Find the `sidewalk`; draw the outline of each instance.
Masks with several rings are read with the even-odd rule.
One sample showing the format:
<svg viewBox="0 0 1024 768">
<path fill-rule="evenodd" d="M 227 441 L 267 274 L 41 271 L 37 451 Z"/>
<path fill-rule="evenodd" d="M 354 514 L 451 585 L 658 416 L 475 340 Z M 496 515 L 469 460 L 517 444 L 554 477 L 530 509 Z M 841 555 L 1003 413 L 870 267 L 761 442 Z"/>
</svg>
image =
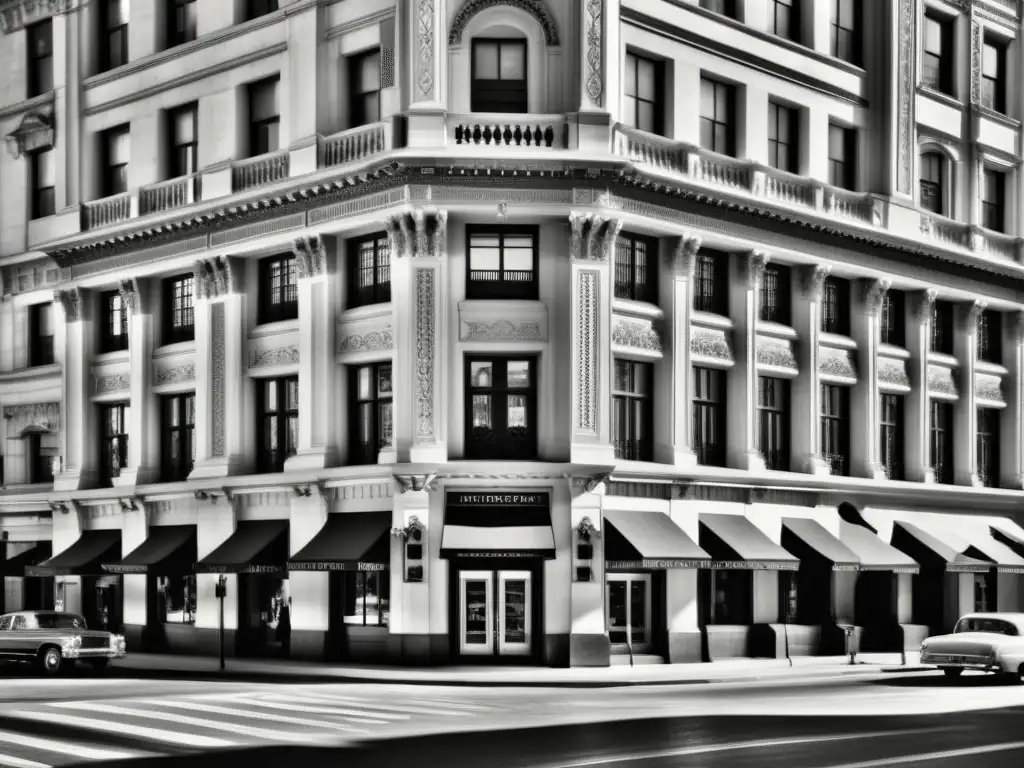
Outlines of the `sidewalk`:
<svg viewBox="0 0 1024 768">
<path fill-rule="evenodd" d="M 898 653 L 859 654 L 855 665 L 850 665 L 848 657 L 794 657 L 791 667 L 786 659 L 732 659 L 702 664 L 652 664 L 633 667 L 625 665 L 597 668 L 567 668 L 488 666 L 409 667 L 320 663 L 283 660 L 253 660 L 227 659 L 225 672 L 220 672 L 218 658 L 134 653 L 114 663 L 112 671 L 127 676 L 137 674 L 149 677 L 175 677 L 186 674 L 212 679 L 288 682 L 380 683 L 386 684 L 510 687 L 603 687 L 754 682 L 768 680 L 786 681 L 929 671 L 934 668 L 919 665 L 919 652 L 907 652 L 905 667 Z"/>
</svg>

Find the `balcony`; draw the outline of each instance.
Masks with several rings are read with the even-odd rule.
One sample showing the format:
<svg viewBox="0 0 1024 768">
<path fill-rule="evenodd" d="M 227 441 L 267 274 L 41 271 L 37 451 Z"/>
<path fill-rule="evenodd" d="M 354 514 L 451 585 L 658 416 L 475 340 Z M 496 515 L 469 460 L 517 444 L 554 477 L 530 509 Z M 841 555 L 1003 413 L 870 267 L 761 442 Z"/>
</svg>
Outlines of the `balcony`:
<svg viewBox="0 0 1024 768">
<path fill-rule="evenodd" d="M 108 226 L 128 220 L 138 215 L 138 196 L 136 192 L 127 192 L 93 201 L 84 203 L 82 207 L 82 227 L 85 231 Z"/>
<path fill-rule="evenodd" d="M 944 246 L 972 252 L 976 254 L 996 261 L 1019 262 L 1024 255 L 1019 238 L 968 224 L 923 211 L 921 215 L 921 231 L 925 238 Z"/>
<path fill-rule="evenodd" d="M 232 191 L 236 193 L 277 182 L 288 177 L 290 168 L 290 155 L 287 149 L 261 155 L 232 163 Z"/>
<path fill-rule="evenodd" d="M 361 126 L 328 136 L 319 138 L 319 153 L 318 164 L 320 168 L 327 168 L 361 161 L 394 148 L 392 122 L 388 121 Z"/>
<path fill-rule="evenodd" d="M 192 174 L 140 188 L 139 194 L 139 207 L 141 215 L 163 212 L 187 206 L 196 202 L 200 198 L 199 185 L 199 176 Z"/>
<path fill-rule="evenodd" d="M 651 443 L 645 440 L 629 439 L 612 439 L 615 458 L 628 461 L 652 461 L 653 457 L 653 451 Z"/>
<path fill-rule="evenodd" d="M 567 149 L 569 142 L 569 125 L 564 115 L 544 115 L 493 113 L 481 113 L 461 114 L 449 113 L 447 117 L 447 139 L 449 144 L 488 147 L 513 147 L 525 149 Z"/>
</svg>

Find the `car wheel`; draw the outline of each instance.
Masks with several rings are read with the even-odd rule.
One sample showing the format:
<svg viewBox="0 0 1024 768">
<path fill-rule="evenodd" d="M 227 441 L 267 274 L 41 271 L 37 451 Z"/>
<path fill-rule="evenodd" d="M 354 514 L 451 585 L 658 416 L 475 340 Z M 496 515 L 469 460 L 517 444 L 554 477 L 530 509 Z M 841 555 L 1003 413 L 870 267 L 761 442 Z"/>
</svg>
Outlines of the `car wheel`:
<svg viewBox="0 0 1024 768">
<path fill-rule="evenodd" d="M 94 659 L 90 659 L 88 662 L 91 667 L 96 671 L 102 671 L 106 669 L 109 665 L 111 659 L 105 658 L 98 658 Z"/>
<path fill-rule="evenodd" d="M 54 646 L 45 647 L 40 653 L 39 664 L 42 672 L 51 676 L 57 675 L 61 670 L 63 666 L 63 658 L 60 649 Z"/>
</svg>

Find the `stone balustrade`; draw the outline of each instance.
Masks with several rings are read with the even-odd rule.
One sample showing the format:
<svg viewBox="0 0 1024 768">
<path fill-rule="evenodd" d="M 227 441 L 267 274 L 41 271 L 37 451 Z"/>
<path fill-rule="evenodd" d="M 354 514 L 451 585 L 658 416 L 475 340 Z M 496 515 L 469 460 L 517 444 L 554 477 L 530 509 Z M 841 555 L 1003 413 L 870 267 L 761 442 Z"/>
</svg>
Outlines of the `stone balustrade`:
<svg viewBox="0 0 1024 768">
<path fill-rule="evenodd" d="M 84 203 L 82 207 L 82 226 L 84 230 L 90 230 L 112 225 L 128 220 L 138 214 L 138 195 L 134 192 L 130 191 L 97 200 Z"/>
<path fill-rule="evenodd" d="M 243 160 L 237 161 L 232 164 L 232 188 L 234 192 L 239 192 L 280 181 L 288 177 L 290 164 L 290 155 L 286 149 Z"/>
<path fill-rule="evenodd" d="M 447 117 L 447 143 L 457 145 L 472 145 L 488 147 L 507 147 L 553 149 L 567 149 L 569 142 L 569 125 L 564 115 L 496 114 L 481 113 L 463 114 L 450 113 Z"/>
<path fill-rule="evenodd" d="M 199 177 L 194 174 L 188 175 L 140 188 L 140 211 L 142 215 L 172 210 L 193 204 L 199 197 L 198 187 Z"/>
<path fill-rule="evenodd" d="M 392 123 L 390 121 L 361 126 L 319 139 L 319 167 L 326 168 L 360 161 L 392 149 L 393 145 Z"/>
</svg>

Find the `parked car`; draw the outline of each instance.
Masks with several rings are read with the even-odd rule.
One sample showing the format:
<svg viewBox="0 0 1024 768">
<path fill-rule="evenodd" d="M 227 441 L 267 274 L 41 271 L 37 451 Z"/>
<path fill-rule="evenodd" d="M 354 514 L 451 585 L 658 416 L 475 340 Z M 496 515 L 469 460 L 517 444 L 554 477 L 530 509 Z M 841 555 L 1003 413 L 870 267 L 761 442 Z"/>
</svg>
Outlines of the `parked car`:
<svg viewBox="0 0 1024 768">
<path fill-rule="evenodd" d="M 948 677 L 959 677 L 965 669 L 1011 675 L 1024 683 L 1024 613 L 972 613 L 964 616 L 958 621 L 952 634 L 927 638 L 921 645 L 921 664 L 937 666 Z"/>
<path fill-rule="evenodd" d="M 0 659 L 11 661 L 32 663 L 46 674 L 53 675 L 81 660 L 98 670 L 106 668 L 112 658 L 123 658 L 126 653 L 125 636 L 101 630 L 89 630 L 83 617 L 73 613 L 53 611 L 19 611 L 0 616 Z"/>
</svg>

